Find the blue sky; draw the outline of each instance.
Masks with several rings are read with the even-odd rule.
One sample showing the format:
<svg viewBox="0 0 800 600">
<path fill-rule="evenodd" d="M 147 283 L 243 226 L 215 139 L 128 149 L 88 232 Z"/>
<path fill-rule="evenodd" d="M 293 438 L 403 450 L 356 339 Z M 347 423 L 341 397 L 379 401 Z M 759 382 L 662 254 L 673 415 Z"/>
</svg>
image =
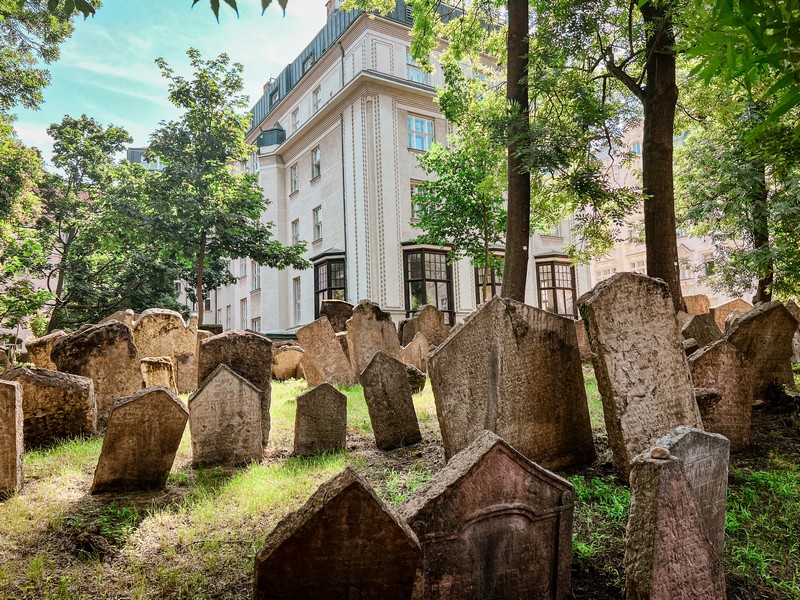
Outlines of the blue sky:
<svg viewBox="0 0 800 600">
<path fill-rule="evenodd" d="M 52 82 L 44 92 L 45 102 L 38 111 L 18 109 L 15 130 L 24 143 L 41 149 L 46 160 L 50 160 L 51 142 L 46 130 L 51 123 L 60 121 L 64 114 L 77 117 L 85 113 L 105 125 L 111 123 L 126 128 L 134 139 L 134 146 L 146 145 L 150 134 L 161 120 L 171 120 L 179 114 L 167 99 L 167 80 L 163 79 L 153 61 L 160 55 L 180 74 L 190 75 L 186 50 L 195 46 L 206 59 L 226 51 L 236 61 L 244 65 L 245 90 L 252 105 L 260 96 L 263 84 L 272 76 L 276 76 L 311 40 L 326 21 L 324 0 L 290 0 L 284 17 L 276 0 L 262 17 L 259 0 L 239 0 L 240 18 L 222 2 L 219 25 L 211 12 L 208 0 L 202 0 L 192 9 L 190 0 L 106 0 L 93 18 L 76 20 L 74 35 L 62 47 L 60 60 L 49 66 Z"/>
</svg>

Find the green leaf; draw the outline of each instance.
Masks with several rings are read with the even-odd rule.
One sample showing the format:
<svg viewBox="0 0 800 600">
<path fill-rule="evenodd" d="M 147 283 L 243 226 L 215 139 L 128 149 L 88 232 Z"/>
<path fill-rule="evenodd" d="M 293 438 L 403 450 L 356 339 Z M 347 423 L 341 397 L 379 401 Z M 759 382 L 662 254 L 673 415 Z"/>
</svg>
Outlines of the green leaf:
<svg viewBox="0 0 800 600">
<path fill-rule="evenodd" d="M 48 4 L 47 4 L 49 12 L 54 12 L 58 9 L 59 0 L 48 0 Z"/>
<path fill-rule="evenodd" d="M 281 6 L 283 13 L 284 17 L 285 15 L 286 9 L 288 2 L 288 0 L 278 0 L 280 6 Z"/>
<path fill-rule="evenodd" d="M 85 0 L 75 0 L 76 7 L 84 16 L 84 18 L 88 18 L 89 15 L 95 15 L 95 9 L 89 1 Z"/>
<path fill-rule="evenodd" d="M 237 18 L 239 15 L 239 13 L 236 0 L 224 0 L 226 4 L 227 4 L 236 12 Z"/>
<path fill-rule="evenodd" d="M 219 22 L 219 18 L 220 0 L 210 0 L 211 9 L 215 16 L 217 20 L 217 22 Z"/>
<path fill-rule="evenodd" d="M 262 12 L 262 16 L 271 3 L 271 0 L 261 0 Z"/>
</svg>

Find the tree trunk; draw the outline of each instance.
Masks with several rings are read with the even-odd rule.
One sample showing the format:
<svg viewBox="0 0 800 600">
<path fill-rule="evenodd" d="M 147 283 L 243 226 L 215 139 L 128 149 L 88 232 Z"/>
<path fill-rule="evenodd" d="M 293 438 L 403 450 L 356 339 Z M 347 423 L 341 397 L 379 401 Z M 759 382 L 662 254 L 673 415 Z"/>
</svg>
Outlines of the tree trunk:
<svg viewBox="0 0 800 600">
<path fill-rule="evenodd" d="M 485 302 L 489 300 L 490 281 L 491 273 L 489 258 L 490 257 L 489 244 L 488 219 L 487 214 L 487 208 L 484 204 L 483 210 L 484 232 L 484 256 L 483 279 L 482 299 Z"/>
<path fill-rule="evenodd" d="M 640 6 L 649 33 L 647 41 L 648 62 L 646 70 L 646 85 L 643 90 L 644 126 L 642 149 L 642 176 L 644 200 L 644 216 L 647 271 L 649 276 L 662 279 L 668 284 L 676 311 L 685 309 L 681 291 L 678 260 L 673 177 L 673 149 L 674 121 L 678 95 L 674 49 L 674 33 L 671 18 L 672 2 L 655 3 L 651 0 Z"/>
<path fill-rule="evenodd" d="M 66 262 L 71 242 L 74 236 L 71 231 L 67 236 L 67 240 L 63 242 L 63 248 L 61 252 L 59 263 L 57 284 L 56 285 L 54 305 L 48 324 L 46 332 L 48 334 L 53 332 L 56 328 L 58 324 L 58 313 L 62 304 L 61 300 L 65 281 Z"/>
<path fill-rule="evenodd" d="M 757 253 L 766 257 L 766 265 L 758 281 L 756 293 L 753 299 L 753 304 L 760 302 L 770 302 L 772 298 L 772 286 L 774 278 L 774 262 L 771 252 L 769 236 L 769 219 L 768 192 L 766 182 L 766 166 L 763 161 L 759 161 L 758 168 L 758 180 L 755 186 L 753 196 L 752 217 L 753 221 L 752 230 L 753 246 Z"/>
<path fill-rule="evenodd" d="M 200 244 L 198 259 L 198 263 L 196 287 L 196 295 L 198 307 L 198 328 L 202 327 L 204 320 L 203 276 L 206 242 L 206 233 L 204 229 L 201 233 Z"/>
<path fill-rule="evenodd" d="M 517 157 L 517 139 L 527 133 L 529 120 L 528 85 L 528 0 L 508 0 L 508 34 L 507 97 L 512 103 L 512 117 L 509 129 L 508 162 L 508 211 L 502 296 L 524 302 L 528 262 L 528 248 L 530 237 L 530 174 L 523 169 L 522 161 Z"/>
</svg>

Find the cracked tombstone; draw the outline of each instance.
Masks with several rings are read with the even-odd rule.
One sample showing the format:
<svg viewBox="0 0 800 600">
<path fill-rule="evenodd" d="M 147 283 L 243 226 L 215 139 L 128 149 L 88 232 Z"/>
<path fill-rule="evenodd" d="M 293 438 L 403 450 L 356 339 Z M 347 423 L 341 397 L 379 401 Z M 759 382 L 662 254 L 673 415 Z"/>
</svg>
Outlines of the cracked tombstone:
<svg viewBox="0 0 800 600">
<path fill-rule="evenodd" d="M 402 360 L 402 352 L 396 328 L 390 314 L 384 311 L 376 304 L 367 300 L 362 300 L 354 307 L 352 318 L 347 321 L 346 327 L 347 331 L 346 338 L 351 363 L 356 374 L 362 373 L 377 352 L 382 351 L 398 360 Z"/>
<path fill-rule="evenodd" d="M 305 352 L 302 361 L 304 372 L 308 370 L 305 365 L 309 362 L 313 362 L 313 368 L 310 373 L 306 373 L 306 378 L 310 385 L 323 381 L 334 384 L 351 385 L 356 383 L 357 379 L 350 363 L 345 354 L 327 317 L 322 317 L 298 329 L 296 333 L 299 342 Z"/>
<path fill-rule="evenodd" d="M 508 299 L 495 296 L 470 315 L 447 339 L 430 354 L 428 366 L 445 450 L 448 459 L 466 447 L 486 429 L 500 436 L 529 459 L 548 468 L 556 469 L 590 463 L 595 456 L 582 370 L 573 320 Z"/>
<path fill-rule="evenodd" d="M 417 538 L 405 522 L 397 516 L 393 509 L 379 499 L 369 484 L 349 467 L 320 486 L 300 509 L 286 516 L 271 533 L 255 557 L 254 599 L 293 600 L 304 598 L 323 600 L 357 599 L 362 600 L 410 600 L 421 553 Z"/>
<path fill-rule="evenodd" d="M 615 468 L 622 477 L 627 479 L 631 460 L 660 437 L 678 425 L 687 425 L 703 429 L 701 418 L 696 402 L 688 364 L 668 287 L 663 281 L 634 273 L 619 273 L 599 284 L 579 299 L 580 309 L 587 325 L 592 350 L 593 364 L 603 405 L 604 417 Z"/>
<path fill-rule="evenodd" d="M 0 501 L 21 490 L 23 485 L 23 415 L 22 392 L 21 386 L 17 383 L 12 381 L 0 381 Z"/>
<path fill-rule="evenodd" d="M 325 452 L 338 452 L 346 449 L 347 415 L 347 397 L 328 383 L 324 383 L 301 394 L 296 400 L 295 428 L 293 449 L 295 455 L 307 455 Z"/>
<path fill-rule="evenodd" d="M 181 393 L 185 393 L 196 387 L 196 363 L 189 358 L 196 356 L 198 336 L 198 318 L 196 314 L 191 315 L 187 323 L 180 313 L 168 309 L 152 308 L 144 311 L 132 324 L 132 332 L 140 358 L 169 356 L 173 364 L 176 389 Z"/>
<path fill-rule="evenodd" d="M 149 388 L 117 401 L 111 411 L 98 463 L 95 470 L 91 493 L 117 492 L 162 489 L 165 485 L 189 417 L 188 409 L 175 394 L 165 388 Z"/>
<path fill-rule="evenodd" d="M 485 431 L 473 443 L 456 455 L 400 508 L 400 513 L 417 535 L 423 552 L 422 583 L 417 582 L 418 597 L 427 599 L 480 600 L 487 598 L 534 598 L 562 600 L 570 596 L 571 540 L 575 489 L 569 482 L 530 461 L 493 433 Z"/>
</svg>

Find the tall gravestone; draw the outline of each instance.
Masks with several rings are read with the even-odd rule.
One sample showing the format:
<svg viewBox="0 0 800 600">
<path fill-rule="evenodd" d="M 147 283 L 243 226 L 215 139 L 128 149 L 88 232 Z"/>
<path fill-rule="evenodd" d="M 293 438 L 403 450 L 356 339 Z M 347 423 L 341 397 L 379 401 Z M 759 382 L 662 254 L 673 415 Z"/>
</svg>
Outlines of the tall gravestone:
<svg viewBox="0 0 800 600">
<path fill-rule="evenodd" d="M 703 428 L 690 374 L 668 286 L 663 281 L 628 272 L 615 274 L 579 299 L 580 310 L 587 325 L 592 351 L 593 365 L 602 399 L 606 427 L 616 470 L 626 479 L 633 458 L 651 445 L 659 437 L 680 424 Z"/>
<path fill-rule="evenodd" d="M 184 394 L 195 388 L 197 343 L 198 337 L 198 318 L 196 314 L 191 315 L 187 323 L 179 312 L 166 309 L 152 308 L 144 311 L 132 324 L 132 332 L 140 358 L 167 356 L 172 360 L 177 391 Z"/>
<path fill-rule="evenodd" d="M 69 335 L 61 330 L 56 330 L 46 335 L 38 338 L 26 340 L 25 345 L 30 360 L 36 367 L 44 369 L 55 370 L 58 368 L 51 358 L 51 352 L 55 344 L 61 339 Z"/>
<path fill-rule="evenodd" d="M 321 380 L 331 383 L 345 385 L 353 385 L 357 380 L 352 367 L 343 350 L 327 317 L 321 317 L 315 321 L 298 329 L 296 333 L 299 341 L 305 352 L 303 359 L 304 363 L 312 361 Z M 317 382 L 306 377 L 310 385 Z"/>
<path fill-rule="evenodd" d="M 445 322 L 445 314 L 433 305 L 423 305 L 414 316 L 404 322 L 402 330 L 402 345 L 408 345 L 413 339 L 418 332 L 423 334 L 431 345 L 437 346 L 443 342 L 449 335 L 450 329 Z"/>
<path fill-rule="evenodd" d="M 350 303 L 342 300 L 327 299 L 322 301 L 320 312 L 320 317 L 324 316 L 327 317 L 334 331 L 337 333 L 346 331 L 346 321 L 351 318 L 354 306 Z"/>
<path fill-rule="evenodd" d="M 296 397 L 296 404 L 294 444 L 294 454 L 299 455 L 306 455 L 325 452 L 338 452 L 346 449 L 347 415 L 347 397 L 328 383 L 324 383 Z"/>
<path fill-rule="evenodd" d="M 97 466 L 95 470 L 91 493 L 113 492 L 160 489 L 164 487 L 174 460 L 189 416 L 188 409 L 175 394 L 165 388 L 147 388 L 127 398 L 119 398 L 112 409 Z"/>
<path fill-rule="evenodd" d="M 255 557 L 254 599 L 293 600 L 304 598 L 319 600 L 357 599 L 362 600 L 407 600 L 411 597 L 416 569 L 420 561 L 420 548 L 415 535 L 390 507 L 379 499 L 369 484 L 356 474 L 350 467 L 319 487 L 300 510 L 286 516 L 271 533 Z"/>
<path fill-rule="evenodd" d="M 220 364 L 189 400 L 189 410 L 193 460 L 194 464 L 234 466 L 261 459 L 264 447 L 261 416 L 261 390 L 235 372 L 225 364 Z"/>
<path fill-rule="evenodd" d="M 529 459 L 548 468 L 558 469 L 591 462 L 595 456 L 584 383 L 573 320 L 497 296 L 486 302 L 429 355 L 429 371 L 446 455 L 448 459 L 466 447 L 486 429 L 500 436 Z"/>
<path fill-rule="evenodd" d="M 360 377 L 376 443 L 381 450 L 388 450 L 416 443 L 422 439 L 415 411 L 408 377 L 404 363 L 382 352 L 376 352 L 366 369 L 361 373 Z"/>
<path fill-rule="evenodd" d="M 346 338 L 349 357 L 355 374 L 359 375 L 367 366 L 377 352 L 381 351 L 399 360 L 403 358 L 396 327 L 389 313 L 385 312 L 376 304 L 366 300 L 362 300 L 353 308 L 353 316 L 346 324 L 347 333 Z"/>
<path fill-rule="evenodd" d="M 21 387 L 16 382 L 8 381 L 0 381 L 0 500 L 4 499 L 22 489 L 23 483 L 23 416 L 22 393 Z"/>
<path fill-rule="evenodd" d="M 570 593 L 571 542 L 574 489 L 569 482 L 531 462 L 494 434 L 487 431 L 449 461 L 446 466 L 412 496 L 400 509 L 400 513 L 417 535 L 423 552 L 422 581 L 420 599 L 480 600 L 487 598 L 519 598 L 566 599 Z"/>
<path fill-rule="evenodd" d="M 266 447 L 269 439 L 270 425 L 272 357 L 272 341 L 265 336 L 251 331 L 230 330 L 204 340 L 201 345 L 198 372 L 198 382 L 201 386 L 204 380 L 214 372 L 220 364 L 225 364 L 261 391 L 261 418 L 262 446 Z"/>
</svg>

